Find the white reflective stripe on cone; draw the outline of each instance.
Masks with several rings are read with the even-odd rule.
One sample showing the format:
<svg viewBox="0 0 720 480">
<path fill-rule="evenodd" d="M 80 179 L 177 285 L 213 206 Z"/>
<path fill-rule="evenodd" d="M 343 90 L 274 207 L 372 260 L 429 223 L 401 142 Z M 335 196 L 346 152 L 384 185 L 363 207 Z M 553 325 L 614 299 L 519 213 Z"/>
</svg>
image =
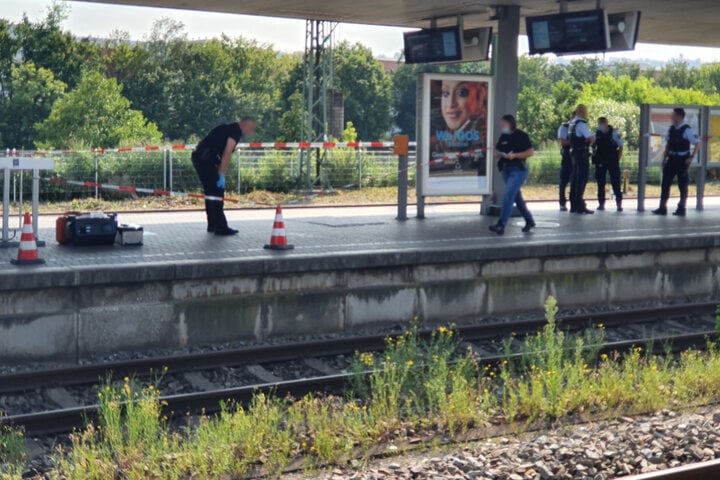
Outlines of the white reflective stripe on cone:
<svg viewBox="0 0 720 480">
<path fill-rule="evenodd" d="M 282 229 L 273 229 L 272 234 L 273 237 L 276 237 L 285 236 L 284 230 Z"/>
<path fill-rule="evenodd" d="M 19 245 L 19 250 L 34 250 L 37 248 L 35 242 L 36 241 L 21 241 Z"/>
<path fill-rule="evenodd" d="M 275 221 L 276 222 L 282 222 L 283 220 L 283 215 L 281 214 L 277 215 L 276 214 Z"/>
</svg>

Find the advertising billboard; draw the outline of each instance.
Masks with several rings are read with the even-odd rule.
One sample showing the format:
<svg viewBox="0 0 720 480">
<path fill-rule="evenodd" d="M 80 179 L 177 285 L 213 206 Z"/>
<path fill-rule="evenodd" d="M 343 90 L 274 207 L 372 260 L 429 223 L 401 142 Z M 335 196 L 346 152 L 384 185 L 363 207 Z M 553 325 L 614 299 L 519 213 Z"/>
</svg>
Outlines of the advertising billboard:
<svg viewBox="0 0 720 480">
<path fill-rule="evenodd" d="M 418 159 L 422 196 L 455 195 L 485 195 L 491 193 L 492 149 L 488 150 L 492 143 L 492 79 L 486 76 L 447 74 L 422 74 L 419 81 L 419 98 Z"/>
</svg>

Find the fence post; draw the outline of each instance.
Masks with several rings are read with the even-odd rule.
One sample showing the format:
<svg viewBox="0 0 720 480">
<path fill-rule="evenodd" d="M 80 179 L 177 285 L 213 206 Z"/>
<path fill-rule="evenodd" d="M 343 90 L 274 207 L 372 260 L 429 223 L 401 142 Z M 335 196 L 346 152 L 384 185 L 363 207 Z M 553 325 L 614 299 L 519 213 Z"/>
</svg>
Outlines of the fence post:
<svg viewBox="0 0 720 480">
<path fill-rule="evenodd" d="M 710 107 L 706 106 L 702 108 L 700 130 L 701 142 L 702 142 L 698 160 L 700 164 L 697 179 L 697 198 L 696 209 L 700 211 L 704 210 L 704 197 L 707 178 L 707 167 L 709 156 L 711 122 L 710 124 Z"/>
<path fill-rule="evenodd" d="M 241 151 L 239 148 L 237 151 L 237 194 L 240 195 L 241 193 Z"/>
<path fill-rule="evenodd" d="M 362 154 L 361 150 L 358 146 L 356 149 L 356 154 L 358 162 L 358 188 L 362 190 L 362 173 L 363 175 L 362 166 Z"/>
<path fill-rule="evenodd" d="M 396 135 L 394 138 L 394 144 L 393 153 L 398 155 L 398 209 L 397 220 L 403 221 L 407 220 L 408 171 L 409 135 Z"/>
<path fill-rule="evenodd" d="M 93 153 L 94 157 L 95 176 L 94 180 L 95 186 L 95 199 L 97 200 L 99 197 L 99 189 L 97 185 L 98 185 L 99 181 L 99 165 L 98 154 L 99 153 L 95 152 Z"/>
<path fill-rule="evenodd" d="M 173 162 L 174 154 L 172 150 L 170 150 L 169 153 L 169 170 L 168 168 L 169 174 L 169 190 L 173 192 Z"/>
<path fill-rule="evenodd" d="M 637 201 L 638 205 L 637 208 L 638 212 L 645 212 L 645 197 L 647 178 L 647 173 L 646 171 L 650 145 L 649 136 L 650 114 L 650 104 L 641 104 L 640 127 L 640 139 L 638 157 L 638 172 Z"/>
<path fill-rule="evenodd" d="M 167 190 L 167 149 L 163 149 L 163 190 Z"/>
</svg>

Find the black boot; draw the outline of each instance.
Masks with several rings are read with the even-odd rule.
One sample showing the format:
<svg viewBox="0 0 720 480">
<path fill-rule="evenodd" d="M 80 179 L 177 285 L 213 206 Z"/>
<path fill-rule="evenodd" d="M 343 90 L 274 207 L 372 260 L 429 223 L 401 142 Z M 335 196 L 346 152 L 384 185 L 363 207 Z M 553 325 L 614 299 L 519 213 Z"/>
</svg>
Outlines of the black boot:
<svg viewBox="0 0 720 480">
<path fill-rule="evenodd" d="M 622 201 L 620 200 L 618 201 L 617 202 L 617 212 L 623 212 L 623 210 Z"/>
<path fill-rule="evenodd" d="M 652 214 L 657 215 L 665 216 L 668 212 L 667 213 L 667 208 L 662 206 L 657 209 L 652 211 Z"/>
<path fill-rule="evenodd" d="M 532 228 L 536 227 L 536 222 L 535 224 L 534 220 L 529 220 L 531 221 L 526 221 L 526 223 L 522 230 L 523 233 L 527 233 L 531 231 Z"/>
<path fill-rule="evenodd" d="M 504 235 L 505 230 L 505 226 L 499 222 L 495 225 L 489 226 L 489 230 L 495 233 L 500 236 Z"/>
</svg>

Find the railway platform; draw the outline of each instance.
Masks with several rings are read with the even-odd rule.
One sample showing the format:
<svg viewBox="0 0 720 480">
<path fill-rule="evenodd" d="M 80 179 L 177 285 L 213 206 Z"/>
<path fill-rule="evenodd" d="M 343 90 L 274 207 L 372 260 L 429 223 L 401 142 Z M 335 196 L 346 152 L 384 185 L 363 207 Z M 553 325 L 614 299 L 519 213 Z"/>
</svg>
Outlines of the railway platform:
<svg viewBox="0 0 720 480">
<path fill-rule="evenodd" d="M 264 250 L 272 229 L 274 210 L 228 210 L 229 222 L 241 231 L 237 237 L 216 237 L 205 232 L 203 212 L 120 213 L 119 222 L 141 224 L 146 229 L 143 247 L 61 247 L 54 243 L 54 217 L 41 215 L 39 237 L 48 243 L 39 253 L 48 262 L 44 266 L 18 268 L 10 264 L 16 249 L 0 250 L 0 360 L 7 363 L 50 360 L 77 361 L 118 352 L 203 345 L 285 336 L 339 333 L 385 324 L 404 324 L 417 317 L 422 324 L 459 323 L 529 311 L 539 312 L 547 295 L 556 295 L 562 307 L 673 302 L 688 299 L 715 299 L 720 291 L 720 200 L 707 199 L 705 211 L 690 210 L 685 218 L 637 213 L 629 201 L 623 214 L 611 210 L 586 217 L 559 212 L 553 203 L 532 204 L 538 226 L 531 234 L 523 234 L 515 220 L 504 237 L 497 237 L 486 229 L 495 219 L 480 217 L 478 206 L 465 204 L 427 206 L 425 220 L 396 221 L 390 207 L 315 208 L 285 208 L 287 236 L 296 249 L 285 253 Z"/>
</svg>

